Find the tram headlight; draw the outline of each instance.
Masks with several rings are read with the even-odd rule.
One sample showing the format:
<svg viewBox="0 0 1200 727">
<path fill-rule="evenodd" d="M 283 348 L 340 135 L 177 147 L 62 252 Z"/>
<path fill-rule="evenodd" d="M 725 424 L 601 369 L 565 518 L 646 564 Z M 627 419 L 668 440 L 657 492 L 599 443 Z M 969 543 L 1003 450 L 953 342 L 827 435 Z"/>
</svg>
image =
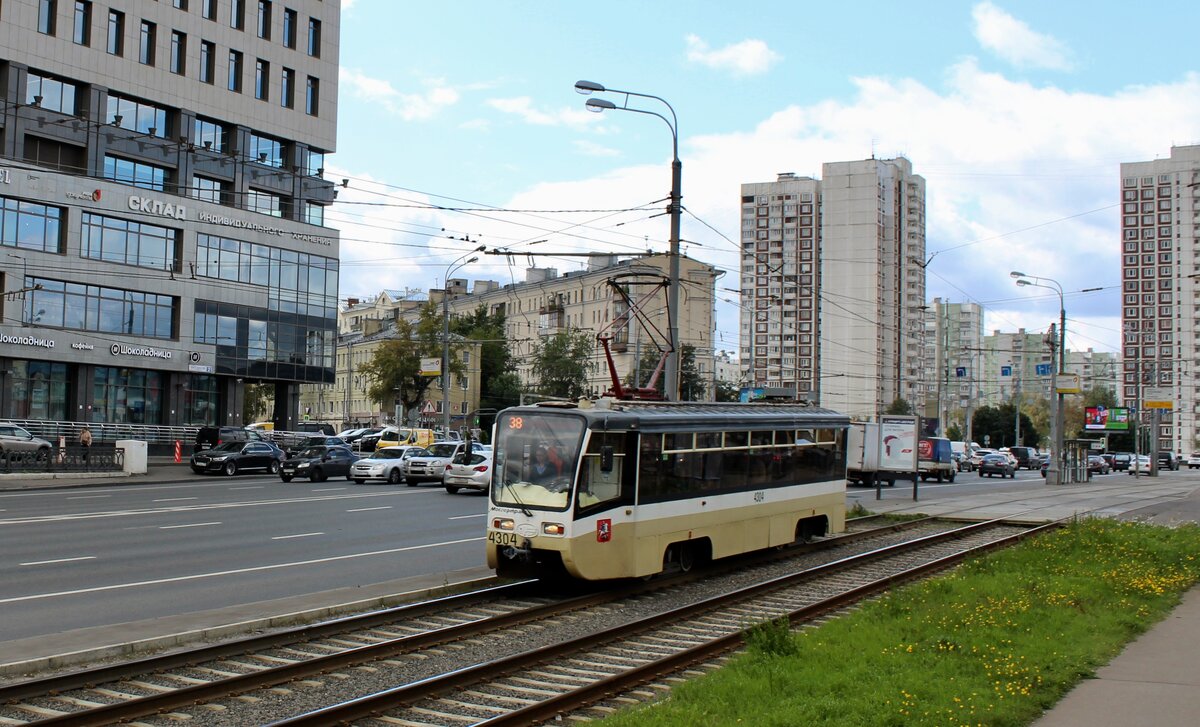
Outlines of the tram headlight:
<svg viewBox="0 0 1200 727">
<path fill-rule="evenodd" d="M 512 531 L 515 526 L 514 520 L 506 518 L 494 518 L 492 525 L 493 529 L 508 531 Z"/>
<path fill-rule="evenodd" d="M 565 529 L 562 524 L 545 522 L 542 526 L 542 533 L 548 535 L 561 536 L 565 533 Z"/>
</svg>

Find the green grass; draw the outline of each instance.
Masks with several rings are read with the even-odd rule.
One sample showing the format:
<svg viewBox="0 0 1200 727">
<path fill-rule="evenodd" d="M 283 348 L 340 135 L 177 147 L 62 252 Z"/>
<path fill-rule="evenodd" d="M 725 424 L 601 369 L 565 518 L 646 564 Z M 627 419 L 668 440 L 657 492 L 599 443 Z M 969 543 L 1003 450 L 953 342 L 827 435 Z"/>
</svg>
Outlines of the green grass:
<svg viewBox="0 0 1200 727">
<path fill-rule="evenodd" d="M 677 687 L 663 702 L 622 712 L 602 722 L 607 727 L 657 727 L 703 725 L 1026 725 L 1120 651 L 1124 645 L 1165 615 L 1200 576 L 1200 527 L 1192 525 L 1173 529 L 1109 520 L 1085 520 L 1017 547 L 972 561 L 944 577 L 902 588 L 818 628 L 792 633 L 776 622 L 758 625 L 747 638 L 750 648 L 719 671 Z"/>
</svg>

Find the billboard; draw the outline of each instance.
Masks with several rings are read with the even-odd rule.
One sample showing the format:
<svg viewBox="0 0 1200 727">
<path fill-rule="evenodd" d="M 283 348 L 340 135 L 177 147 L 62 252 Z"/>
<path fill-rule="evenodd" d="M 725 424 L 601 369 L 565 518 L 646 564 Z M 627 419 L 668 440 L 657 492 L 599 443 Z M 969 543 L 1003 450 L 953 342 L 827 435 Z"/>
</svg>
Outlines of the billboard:
<svg viewBox="0 0 1200 727">
<path fill-rule="evenodd" d="M 1098 407 L 1086 407 L 1085 412 L 1085 424 L 1084 429 L 1088 431 L 1128 431 L 1130 426 L 1130 409 L 1124 408 L 1097 406 Z"/>
<path fill-rule="evenodd" d="M 441 376 L 442 372 L 442 358 L 424 357 L 420 359 L 420 368 L 419 375 L 431 377 Z"/>
<path fill-rule="evenodd" d="M 880 438 L 880 469 L 890 471 L 907 472 L 916 471 L 917 450 L 917 418 L 910 416 L 882 416 L 880 420 L 879 434 Z"/>
</svg>

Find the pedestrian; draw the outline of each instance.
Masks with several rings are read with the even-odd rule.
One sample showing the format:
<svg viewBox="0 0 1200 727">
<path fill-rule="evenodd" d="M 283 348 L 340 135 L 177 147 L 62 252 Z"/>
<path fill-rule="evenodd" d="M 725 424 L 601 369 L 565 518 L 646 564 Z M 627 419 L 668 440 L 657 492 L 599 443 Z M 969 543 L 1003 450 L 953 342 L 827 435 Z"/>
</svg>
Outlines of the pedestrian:
<svg viewBox="0 0 1200 727">
<path fill-rule="evenodd" d="M 88 455 L 93 438 L 89 428 L 85 425 L 79 435 L 79 442 L 83 451 L 82 453 L 84 462 L 88 462 Z"/>
</svg>

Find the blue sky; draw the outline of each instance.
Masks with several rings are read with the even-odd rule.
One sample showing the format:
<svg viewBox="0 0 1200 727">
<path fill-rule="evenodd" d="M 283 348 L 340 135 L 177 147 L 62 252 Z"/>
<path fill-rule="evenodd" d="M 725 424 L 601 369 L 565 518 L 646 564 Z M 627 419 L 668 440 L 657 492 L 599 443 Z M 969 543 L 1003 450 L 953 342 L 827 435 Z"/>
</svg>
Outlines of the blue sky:
<svg viewBox="0 0 1200 727">
<path fill-rule="evenodd" d="M 343 230 L 342 297 L 372 295 L 383 289 L 440 286 L 448 263 L 475 244 L 507 248 L 518 256 L 485 258 L 456 276 L 519 282 L 535 251 L 666 249 L 668 220 L 660 211 L 669 188 L 670 133 L 658 118 L 622 112 L 587 113 L 573 83 L 581 79 L 663 97 L 678 113 L 686 254 L 730 271 L 717 286 L 737 288 L 736 248 L 707 226 L 738 240 L 740 183 L 773 180 L 780 171 L 819 177 L 822 162 L 904 155 L 927 181 L 928 296 L 984 304 L 988 330 L 1042 330 L 1057 317 L 1057 297 L 1015 287 L 1007 273 L 1014 268 L 1060 280 L 1067 292 L 1102 286 L 1101 292 L 1067 295 L 1070 349 L 1119 350 L 1119 163 L 1169 156 L 1171 145 L 1200 144 L 1200 84 L 1193 39 L 1200 15 L 1195 3 L 1037 2 L 682 3 L 462 2 L 437 4 L 368 0 L 343 1 L 338 149 L 326 166 L 347 183 L 326 222 Z M 719 289 L 717 347 L 737 351 L 737 295 Z M 536 259 L 538 264 L 570 271 L 583 262 L 567 257 Z M 430 203 L 467 211 L 430 210 Z M 649 101 L 640 109 L 666 111 Z"/>
</svg>

